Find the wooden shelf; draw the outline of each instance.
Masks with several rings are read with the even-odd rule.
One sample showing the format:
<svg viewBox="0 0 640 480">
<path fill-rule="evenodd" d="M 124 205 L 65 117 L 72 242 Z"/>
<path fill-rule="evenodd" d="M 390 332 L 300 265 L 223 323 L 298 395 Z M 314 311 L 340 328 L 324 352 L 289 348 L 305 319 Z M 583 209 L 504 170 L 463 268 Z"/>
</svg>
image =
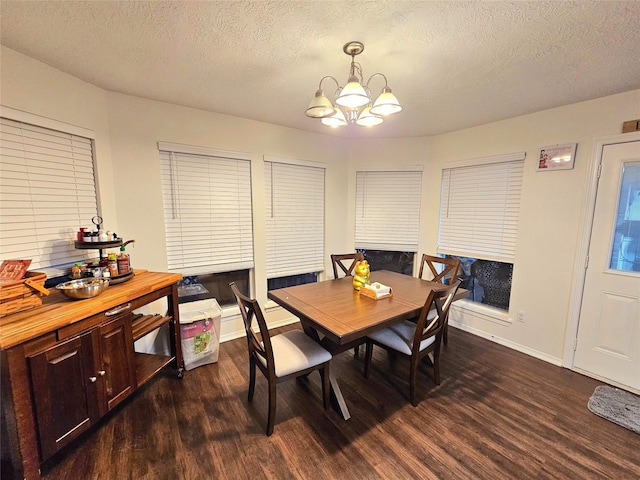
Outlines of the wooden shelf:
<svg viewBox="0 0 640 480">
<path fill-rule="evenodd" d="M 149 333 L 172 320 L 172 317 L 164 316 L 157 314 L 151 315 L 138 314 L 134 316 L 132 323 L 133 340 L 136 341 Z"/>
<path fill-rule="evenodd" d="M 172 362 L 176 358 L 173 356 L 161 355 L 135 352 L 135 362 L 137 385 L 139 387 L 145 383 L 163 368 Z"/>
<path fill-rule="evenodd" d="M 123 243 L 122 238 L 117 240 L 104 242 L 83 242 L 75 241 L 74 245 L 76 249 L 101 249 L 116 248 L 120 247 Z"/>
</svg>

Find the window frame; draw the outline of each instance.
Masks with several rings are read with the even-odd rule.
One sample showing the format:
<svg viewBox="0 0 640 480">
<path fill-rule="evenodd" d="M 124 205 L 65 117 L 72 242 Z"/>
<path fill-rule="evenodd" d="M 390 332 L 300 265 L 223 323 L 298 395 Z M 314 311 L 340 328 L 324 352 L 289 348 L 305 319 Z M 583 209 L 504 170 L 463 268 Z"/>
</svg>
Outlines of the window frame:
<svg viewBox="0 0 640 480">
<path fill-rule="evenodd" d="M 326 166 L 324 163 L 264 155 L 265 226 L 266 280 L 309 274 L 319 274 L 324 271 L 325 241 Z M 278 185 L 287 187 L 274 190 L 274 181 Z M 285 212 L 284 216 L 279 214 L 282 208 Z"/>
<path fill-rule="evenodd" d="M 3 106 L 1 116 L 9 128 L 18 128 L 32 131 L 34 136 L 29 139 L 35 143 L 40 143 L 35 139 L 43 134 L 68 141 L 68 156 L 58 154 L 65 151 L 57 148 L 54 153 L 58 153 L 57 157 L 67 161 L 70 169 L 49 168 L 52 172 L 51 177 L 56 177 L 62 170 L 72 174 L 75 189 L 68 192 L 66 201 L 74 204 L 71 208 L 65 208 L 64 215 L 74 217 L 75 224 L 71 225 L 59 220 L 59 214 L 50 213 L 51 205 L 46 208 L 47 214 L 57 218 L 51 218 L 55 225 L 48 228 L 40 227 L 45 223 L 41 217 L 20 223 L 33 223 L 30 233 L 23 236 L 25 240 L 31 239 L 32 247 L 13 249 L 7 244 L 2 246 L 2 251 L 15 253 L 2 254 L 3 258 L 32 257 L 30 269 L 45 272 L 49 278 L 63 277 L 69 273 L 70 266 L 79 261 L 86 261 L 92 258 L 91 251 L 74 249 L 80 227 L 88 227 L 93 218 L 101 214 L 96 158 L 95 134 L 93 130 Z M 60 234 L 53 235 L 56 245 L 44 248 L 38 240 L 52 235 L 50 228 L 58 228 Z M 74 141 L 83 146 L 90 157 L 80 161 L 87 153 L 76 158 Z M 45 149 L 60 143 L 44 140 Z M 59 196 L 59 190 L 52 181 L 51 188 L 57 190 L 53 195 Z M 32 194 L 28 193 L 29 198 L 22 201 L 31 203 L 34 199 Z M 52 254 L 56 259 L 52 260 L 50 255 L 48 261 L 40 258 Z M 4 189 L 3 195 L 12 195 Z M 2 149 L 6 148 L 7 142 L 3 142 Z M 51 250 L 50 254 L 43 253 L 47 249 Z M 45 151 L 41 155 L 53 154 Z M 30 158 L 33 162 L 37 163 L 36 158 Z M 25 158 L 25 168 L 29 168 Z M 49 166 L 41 165 L 46 170 Z M 77 194 L 81 191 L 88 193 Z"/>
<path fill-rule="evenodd" d="M 165 142 L 158 142 L 158 152 L 160 157 L 165 228 L 168 270 L 190 275 L 217 273 L 254 268 L 253 210 L 251 168 L 251 155 L 247 153 Z M 215 220 L 222 219 L 223 215 L 207 218 L 206 222 L 188 220 L 182 221 L 176 219 L 179 198 L 193 193 L 189 179 L 181 186 L 188 190 L 182 194 L 176 190 L 182 187 L 176 184 L 176 161 L 186 162 L 192 160 L 197 163 L 208 161 L 218 162 L 217 166 L 223 168 L 228 165 L 230 172 L 235 168 L 243 170 L 243 178 L 235 177 L 230 173 L 227 175 L 231 183 L 235 181 L 239 190 L 233 193 L 238 196 L 226 204 L 238 209 L 231 218 L 228 225 L 223 228 L 221 224 L 216 225 Z M 215 189 L 219 184 L 208 182 L 212 179 L 226 185 L 216 174 L 215 178 L 207 171 L 207 180 L 200 185 L 207 190 L 206 200 L 211 202 L 217 199 Z M 191 242 L 184 242 L 199 224 L 205 230 L 202 241 L 193 238 Z M 233 256 L 225 259 L 215 255 L 216 249 L 222 251 L 229 245 L 237 252 Z M 198 256 L 197 260 L 184 260 L 191 255 L 184 246 L 191 245 L 192 259 L 194 254 Z M 214 245 L 203 238 L 214 238 L 215 234 L 221 241 Z M 196 174 L 201 173 L 200 165 L 194 170 L 197 183 L 202 179 Z M 170 252 L 178 245 L 182 249 L 178 252 Z M 186 214 L 195 215 L 193 210 L 185 209 Z M 207 170 L 215 169 L 216 165 L 212 166 L 206 165 Z M 221 230 L 225 230 L 225 235 L 219 235 Z M 227 226 L 230 233 L 227 237 Z"/>
<path fill-rule="evenodd" d="M 516 152 L 509 154 L 490 156 L 445 163 L 442 168 L 440 199 L 441 201 L 439 215 L 438 242 L 437 253 L 443 255 L 450 255 L 474 258 L 484 260 L 492 260 L 511 264 L 515 270 L 515 246 L 511 256 L 493 256 L 489 258 L 483 253 L 479 254 L 470 250 L 451 250 L 441 247 L 441 233 L 442 211 L 445 207 L 442 198 L 445 192 L 443 185 L 445 178 L 444 171 L 448 169 L 472 167 L 510 162 L 521 162 L 520 185 L 518 192 L 518 208 L 519 210 L 524 174 L 524 162 L 526 158 L 526 152 Z M 452 306 L 452 318 L 454 322 L 459 315 L 469 315 L 504 325 L 508 325 L 512 323 L 509 312 L 502 309 L 466 299 L 462 299 Z M 511 296 L 511 289 L 509 295 Z"/>
<path fill-rule="evenodd" d="M 446 254 L 514 264 L 522 186 L 524 175 L 524 163 L 526 152 L 478 158 L 456 162 L 447 163 L 442 166 L 437 253 Z M 456 175 L 465 176 L 469 172 L 478 172 L 483 175 L 483 180 L 490 176 L 495 168 L 507 168 L 507 178 L 503 179 L 500 187 L 505 189 L 503 211 L 480 218 L 476 214 L 479 205 L 485 205 L 484 201 L 488 196 L 497 197 L 495 190 L 489 196 L 468 191 L 463 195 L 456 191 L 456 208 L 467 206 L 472 213 L 460 213 L 455 219 L 447 218 L 447 222 L 443 225 L 443 215 L 450 217 L 452 181 L 452 172 L 457 169 Z M 501 240 L 496 240 L 497 234 L 495 230 L 483 240 L 470 237 L 474 230 L 480 231 L 497 227 L 500 223 Z M 460 225 L 471 225 L 471 233 L 460 233 L 454 222 Z M 490 198 L 491 209 L 497 205 L 495 198 Z M 485 219 L 490 216 L 499 219 L 492 222 Z M 462 241 L 470 242 L 465 246 L 459 246 Z M 517 174 L 511 179 L 511 168 Z M 488 180 L 484 185 L 488 185 L 493 180 Z M 480 182 L 474 182 L 476 187 Z M 480 168 L 486 171 L 479 172 Z M 466 176 L 467 181 L 471 176 Z"/>
<path fill-rule="evenodd" d="M 423 166 L 417 166 L 370 168 L 360 168 L 356 169 L 355 208 L 355 228 L 354 249 L 391 251 L 400 252 L 418 252 L 423 178 Z M 417 188 L 409 189 L 403 181 L 407 181 Z M 404 218 L 404 222 L 398 220 Z"/>
</svg>

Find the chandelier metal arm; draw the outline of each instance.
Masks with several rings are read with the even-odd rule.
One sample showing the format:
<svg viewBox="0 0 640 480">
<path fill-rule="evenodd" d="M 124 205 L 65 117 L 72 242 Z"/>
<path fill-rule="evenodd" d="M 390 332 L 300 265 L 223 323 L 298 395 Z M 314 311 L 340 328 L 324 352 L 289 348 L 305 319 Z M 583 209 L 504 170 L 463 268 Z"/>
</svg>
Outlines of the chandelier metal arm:
<svg viewBox="0 0 640 480">
<path fill-rule="evenodd" d="M 336 78 L 330 75 L 326 75 L 328 76 L 325 76 L 320 80 L 318 89 L 322 89 L 322 84 L 325 79 L 329 78 L 333 80 L 336 83 L 337 89 L 338 90 L 342 88 Z"/>
<path fill-rule="evenodd" d="M 336 89 L 333 96 L 332 103 L 335 103 L 335 97 L 336 99 L 339 95 L 343 87 L 341 86 L 336 78 L 330 75 L 327 75 L 322 78 L 319 83 L 319 90 L 323 89 L 322 88 L 322 84 L 325 79 L 329 79 L 333 80 L 336 84 Z"/>
<path fill-rule="evenodd" d="M 388 83 L 387 79 L 385 75 L 381 73 L 375 73 L 371 75 L 364 86 L 368 89 L 369 89 L 369 85 L 372 79 L 377 76 L 381 76 L 384 80 L 385 84 L 385 87 L 388 87 Z"/>
</svg>

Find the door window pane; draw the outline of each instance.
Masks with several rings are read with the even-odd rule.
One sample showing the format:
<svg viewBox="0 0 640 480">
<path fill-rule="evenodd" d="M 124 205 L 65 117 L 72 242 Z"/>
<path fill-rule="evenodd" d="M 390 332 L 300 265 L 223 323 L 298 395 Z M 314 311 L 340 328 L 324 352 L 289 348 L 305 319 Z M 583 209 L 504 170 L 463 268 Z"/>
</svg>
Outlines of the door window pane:
<svg viewBox="0 0 640 480">
<path fill-rule="evenodd" d="M 626 163 L 623 169 L 617 215 L 616 227 L 610 263 L 610 268 L 623 271 L 640 272 L 640 162 Z"/>
</svg>

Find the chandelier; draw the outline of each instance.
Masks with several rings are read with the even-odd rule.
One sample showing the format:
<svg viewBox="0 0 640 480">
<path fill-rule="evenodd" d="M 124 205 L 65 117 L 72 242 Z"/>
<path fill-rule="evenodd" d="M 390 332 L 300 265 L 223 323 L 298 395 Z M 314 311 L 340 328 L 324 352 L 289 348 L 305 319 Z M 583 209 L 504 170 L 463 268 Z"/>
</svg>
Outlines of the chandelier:
<svg viewBox="0 0 640 480">
<path fill-rule="evenodd" d="M 343 46 L 344 53 L 352 57 L 349 76 L 346 86 L 342 87 L 333 76 L 325 76 L 320 80 L 319 87 L 305 114 L 312 118 L 320 118 L 323 124 L 333 127 L 337 127 L 352 124 L 369 127 L 381 124 L 384 116 L 390 115 L 401 111 L 402 107 L 388 86 L 386 77 L 381 73 L 376 73 L 370 76 L 365 84 L 361 65 L 355 61 L 355 56 L 361 53 L 364 49 L 364 44 L 357 41 L 352 41 Z M 369 86 L 373 77 L 383 77 L 384 85 L 381 92 L 373 103 Z M 322 82 L 328 78 L 334 81 L 337 87 L 334 94 L 334 101 L 329 100 L 322 89 Z"/>
</svg>

